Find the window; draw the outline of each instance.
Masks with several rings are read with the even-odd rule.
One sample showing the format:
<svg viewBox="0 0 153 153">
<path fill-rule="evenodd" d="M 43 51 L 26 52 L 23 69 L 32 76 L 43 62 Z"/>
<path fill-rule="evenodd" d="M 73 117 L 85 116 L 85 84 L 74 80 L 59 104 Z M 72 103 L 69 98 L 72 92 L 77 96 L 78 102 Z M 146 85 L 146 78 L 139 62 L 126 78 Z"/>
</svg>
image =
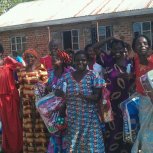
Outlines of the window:
<svg viewBox="0 0 153 153">
<path fill-rule="evenodd" d="M 74 50 L 79 50 L 79 31 L 77 30 L 72 30 L 70 31 L 64 31 L 63 34 L 63 45 L 64 49 L 72 48 L 70 49 Z"/>
<path fill-rule="evenodd" d="M 92 32 L 91 34 L 91 28 L 89 27 L 85 27 L 84 29 L 83 27 L 83 32 L 84 42 L 84 46 L 85 46 L 92 43 L 92 34 L 91 36 Z"/>
<path fill-rule="evenodd" d="M 26 48 L 25 44 L 26 46 L 26 37 L 24 36 L 18 36 L 16 37 L 11 37 L 11 51 L 14 52 L 12 51 L 17 51 L 22 54 L 22 53 Z"/>
<path fill-rule="evenodd" d="M 113 30 L 112 26 L 99 26 L 98 28 L 98 32 L 97 30 L 94 26 L 94 28 L 91 28 L 92 44 L 93 42 L 93 44 L 97 42 L 97 31 L 98 33 L 99 41 L 100 41 L 112 36 L 113 34 Z M 102 48 L 105 52 L 106 51 L 109 49 L 109 44 L 104 45 Z"/>
<path fill-rule="evenodd" d="M 92 27 L 91 30 L 91 34 L 92 44 L 96 43 L 97 41 L 97 31 L 96 27 Z"/>
<path fill-rule="evenodd" d="M 105 40 L 107 38 L 112 36 L 113 34 L 113 30 L 112 26 L 99 26 L 98 29 L 99 41 Z M 110 44 L 108 43 L 101 48 L 105 51 L 107 51 L 109 48 Z"/>
<path fill-rule="evenodd" d="M 145 21 L 147 22 L 137 22 L 133 24 L 133 33 L 134 37 L 138 36 L 138 35 L 142 34 L 146 36 L 150 39 L 152 45 L 153 43 L 153 21 L 152 23 L 149 21 Z"/>
<path fill-rule="evenodd" d="M 58 33 L 57 31 L 53 31 L 52 33 L 51 31 L 51 38 L 54 40 L 58 42 L 61 42 L 61 34 L 58 30 Z"/>
</svg>

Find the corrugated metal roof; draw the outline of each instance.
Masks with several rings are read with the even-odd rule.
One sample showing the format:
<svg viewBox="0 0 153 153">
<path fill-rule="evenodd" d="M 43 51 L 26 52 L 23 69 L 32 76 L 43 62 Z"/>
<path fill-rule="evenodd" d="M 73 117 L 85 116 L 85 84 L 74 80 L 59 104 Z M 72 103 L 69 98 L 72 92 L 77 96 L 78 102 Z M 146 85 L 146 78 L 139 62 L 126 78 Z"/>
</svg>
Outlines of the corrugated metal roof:
<svg viewBox="0 0 153 153">
<path fill-rule="evenodd" d="M 83 22 L 83 17 L 87 17 L 87 19 L 92 18 L 93 16 L 93 21 L 97 15 L 101 15 L 102 16 L 107 14 L 116 13 L 124 11 L 125 12 L 129 12 L 131 9 L 134 12 L 140 9 L 149 9 L 153 10 L 153 0 L 36 0 L 38 1 L 34 1 L 22 3 L 14 7 L 4 14 L 0 16 L 0 31 L 2 31 L 2 28 L 5 29 L 4 27 L 10 27 L 14 26 L 18 27 L 24 25 L 25 28 L 27 24 L 34 26 L 35 23 L 46 23 L 49 21 L 58 24 L 58 20 L 60 24 L 64 23 L 67 21 L 64 19 L 71 19 L 77 18 L 76 21 L 80 21 L 78 19 L 79 17 L 81 22 L 82 20 Z M 149 13 L 151 12 L 150 10 Z"/>
</svg>

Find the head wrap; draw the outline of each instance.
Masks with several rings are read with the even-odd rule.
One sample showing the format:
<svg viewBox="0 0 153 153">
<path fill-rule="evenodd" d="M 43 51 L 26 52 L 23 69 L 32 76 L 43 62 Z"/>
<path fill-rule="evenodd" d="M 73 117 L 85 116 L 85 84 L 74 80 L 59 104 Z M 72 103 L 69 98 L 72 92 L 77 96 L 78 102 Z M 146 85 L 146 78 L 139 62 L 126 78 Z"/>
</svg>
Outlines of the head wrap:
<svg viewBox="0 0 153 153">
<path fill-rule="evenodd" d="M 66 62 L 66 64 L 71 62 L 72 59 L 70 58 L 69 54 L 68 54 L 64 51 L 59 50 L 57 51 L 57 55 L 65 64 Z"/>
<path fill-rule="evenodd" d="M 26 55 L 26 54 L 30 54 L 34 56 L 36 56 L 34 57 L 38 59 L 39 56 L 38 55 L 37 51 L 33 49 L 29 49 L 27 50 L 23 53 L 23 59 L 25 59 Z"/>
</svg>

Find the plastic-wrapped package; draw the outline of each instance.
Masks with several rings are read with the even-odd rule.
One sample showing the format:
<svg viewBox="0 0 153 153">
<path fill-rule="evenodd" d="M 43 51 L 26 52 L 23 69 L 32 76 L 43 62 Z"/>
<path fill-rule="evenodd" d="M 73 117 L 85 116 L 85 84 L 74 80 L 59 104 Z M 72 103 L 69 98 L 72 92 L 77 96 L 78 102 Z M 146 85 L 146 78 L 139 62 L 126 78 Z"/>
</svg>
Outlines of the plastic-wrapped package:
<svg viewBox="0 0 153 153">
<path fill-rule="evenodd" d="M 66 128 L 67 126 L 66 118 L 61 117 L 60 114 L 60 110 L 64 102 L 64 100 L 60 97 L 55 96 L 55 95 L 53 92 L 49 94 L 44 97 L 40 98 L 36 103 L 36 107 L 42 118 L 45 124 L 48 129 L 49 132 L 52 133 L 52 134 L 57 132 Z"/>
<path fill-rule="evenodd" d="M 123 102 L 120 105 L 121 111 L 122 109 L 123 117 L 123 140 L 126 142 L 130 143 L 134 143 L 136 139 L 140 126 L 139 121 L 139 107 L 140 99 L 139 94 L 135 93 Z"/>
<path fill-rule="evenodd" d="M 39 83 L 39 82 L 35 84 L 35 89 L 34 90 L 36 98 L 36 100 L 40 99 L 41 97 L 45 96 L 45 84 Z"/>
<path fill-rule="evenodd" d="M 153 70 L 152 70 L 148 72 L 147 73 L 140 77 L 140 81 L 144 89 L 144 91 L 146 94 L 147 95 L 153 100 Z"/>
<path fill-rule="evenodd" d="M 101 102 L 101 106 L 102 116 L 103 114 L 102 118 L 105 123 L 110 122 L 114 120 L 112 109 L 110 99 L 110 94 L 109 89 L 108 91 L 106 87 L 103 87 L 102 92 L 103 97 Z"/>
</svg>

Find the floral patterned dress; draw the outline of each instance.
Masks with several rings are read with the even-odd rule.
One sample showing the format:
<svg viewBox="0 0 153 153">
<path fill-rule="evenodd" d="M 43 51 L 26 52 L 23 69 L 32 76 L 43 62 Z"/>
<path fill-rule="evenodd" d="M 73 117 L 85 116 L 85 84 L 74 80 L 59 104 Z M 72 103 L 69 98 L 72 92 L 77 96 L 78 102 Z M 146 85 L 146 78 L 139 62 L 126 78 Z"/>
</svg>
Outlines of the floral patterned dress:
<svg viewBox="0 0 153 153">
<path fill-rule="evenodd" d="M 98 110 L 97 103 L 84 100 L 83 100 L 78 96 L 74 96 L 80 93 L 84 94 L 85 95 L 91 95 L 93 92 L 93 88 L 102 88 L 102 86 L 104 82 L 104 80 L 99 77 L 97 73 L 96 75 L 93 71 L 88 71 L 88 73 L 84 76 L 80 82 L 78 82 L 73 78 L 72 73 L 68 73 L 61 78 L 61 82 L 66 82 L 67 86 L 66 93 L 66 102 L 67 106 L 68 122 L 67 135 L 66 137 L 68 142 L 67 151 L 69 153 L 71 152 L 76 153 L 105 153 L 105 150 L 103 140 L 103 134 L 101 128 L 101 124 L 98 115 Z M 62 89 L 62 83 L 58 86 L 58 88 Z"/>
</svg>

